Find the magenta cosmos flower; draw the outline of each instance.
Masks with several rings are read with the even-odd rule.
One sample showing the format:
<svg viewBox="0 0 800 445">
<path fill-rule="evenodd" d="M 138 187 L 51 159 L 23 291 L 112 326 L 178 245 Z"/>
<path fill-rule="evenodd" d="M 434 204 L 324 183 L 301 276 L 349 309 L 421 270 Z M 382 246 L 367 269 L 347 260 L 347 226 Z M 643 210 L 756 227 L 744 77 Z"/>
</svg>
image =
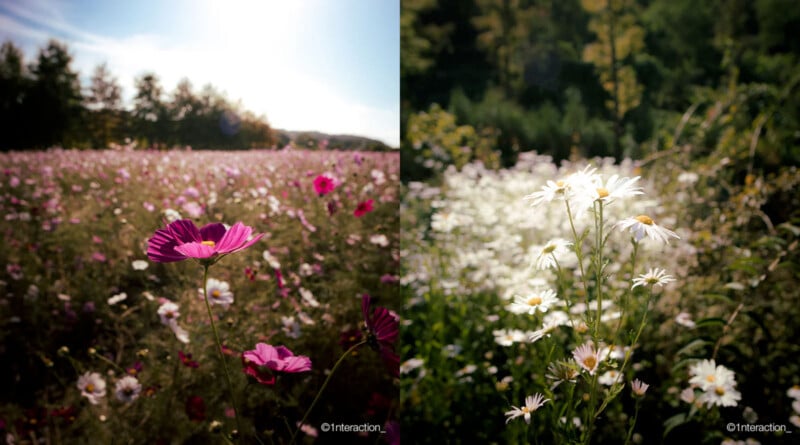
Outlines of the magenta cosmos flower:
<svg viewBox="0 0 800 445">
<path fill-rule="evenodd" d="M 313 183 L 315 191 L 318 195 L 323 196 L 333 191 L 336 186 L 333 179 L 327 176 L 323 175 L 318 175 L 315 179 Z"/>
<path fill-rule="evenodd" d="M 399 377 L 399 357 L 394 350 L 394 346 L 399 334 L 399 316 L 394 312 L 382 307 L 377 307 L 371 312 L 371 297 L 365 293 L 362 297 L 362 313 L 365 321 L 365 325 L 367 333 L 367 343 L 375 350 L 380 353 L 382 359 L 387 368 L 394 377 Z"/>
<path fill-rule="evenodd" d="M 259 342 L 254 350 L 244 351 L 242 354 L 242 360 L 245 374 L 252 376 L 260 383 L 270 385 L 274 384 L 275 380 L 275 372 L 293 373 L 311 371 L 311 361 L 309 357 L 303 356 L 295 356 L 289 349 L 284 346 L 274 346 Z"/>
<path fill-rule="evenodd" d="M 264 234 L 258 234 L 252 236 L 252 228 L 238 222 L 228 229 L 221 223 L 214 223 L 206 225 L 199 230 L 191 220 L 180 220 L 170 223 L 165 229 L 158 229 L 148 243 L 147 255 L 154 262 L 173 262 L 191 258 L 203 260 L 213 259 L 245 249 L 261 239 Z"/>
<path fill-rule="evenodd" d="M 373 204 L 374 202 L 371 198 L 358 204 L 354 212 L 354 217 L 360 217 L 368 213 L 373 211 Z"/>
</svg>

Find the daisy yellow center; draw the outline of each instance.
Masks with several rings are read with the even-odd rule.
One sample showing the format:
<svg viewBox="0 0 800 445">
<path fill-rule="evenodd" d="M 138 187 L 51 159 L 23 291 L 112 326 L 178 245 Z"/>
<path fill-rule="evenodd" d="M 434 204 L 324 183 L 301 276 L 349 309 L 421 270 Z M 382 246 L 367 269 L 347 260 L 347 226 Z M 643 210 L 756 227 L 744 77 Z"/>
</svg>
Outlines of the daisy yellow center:
<svg viewBox="0 0 800 445">
<path fill-rule="evenodd" d="M 596 358 L 592 356 L 588 356 L 590 357 L 585 358 L 583 362 L 586 367 L 590 369 L 594 368 L 596 366 L 597 362 Z"/>
<path fill-rule="evenodd" d="M 600 199 L 601 197 L 601 199 L 609 196 L 609 192 L 606 188 L 600 187 L 601 188 L 597 188 L 597 192 Z"/>
<path fill-rule="evenodd" d="M 659 282 L 659 279 L 655 277 L 648 277 L 646 280 L 648 284 L 655 284 Z"/>
<path fill-rule="evenodd" d="M 204 245 L 211 247 L 214 247 L 216 243 L 213 241 L 207 240 L 209 241 L 202 241 L 201 244 Z"/>
<path fill-rule="evenodd" d="M 219 298 L 221 296 L 221 292 L 218 290 L 216 289 L 211 292 L 212 297 L 217 298 Z"/>
<path fill-rule="evenodd" d="M 565 182 L 562 180 L 557 180 L 556 183 L 557 187 L 562 188 L 565 186 Z"/>
<path fill-rule="evenodd" d="M 528 413 L 532 411 L 526 406 L 525 406 L 521 408 L 521 411 L 524 413 Z"/>
<path fill-rule="evenodd" d="M 636 220 L 643 224 L 649 225 L 653 225 L 654 221 L 649 217 L 645 215 L 640 215 L 634 218 L 636 219 Z"/>
<path fill-rule="evenodd" d="M 94 385 L 90 383 L 91 384 L 87 384 L 86 388 L 85 388 L 87 392 L 91 393 L 94 392 L 95 388 L 95 386 Z"/>
<path fill-rule="evenodd" d="M 716 381 L 715 375 L 711 374 L 713 375 L 708 375 L 706 378 L 707 382 L 712 383 Z"/>
<path fill-rule="evenodd" d="M 527 303 L 531 306 L 536 306 L 542 303 L 542 298 L 538 296 L 533 296 L 535 297 L 530 298 Z"/>
<path fill-rule="evenodd" d="M 542 252 L 544 254 L 548 254 L 553 253 L 556 248 L 556 246 L 554 245 L 548 245 L 546 246 L 545 246 Z"/>
<path fill-rule="evenodd" d="M 725 394 L 725 390 L 724 387 L 721 386 L 717 386 L 715 390 L 715 393 L 720 396 L 721 396 Z"/>
</svg>

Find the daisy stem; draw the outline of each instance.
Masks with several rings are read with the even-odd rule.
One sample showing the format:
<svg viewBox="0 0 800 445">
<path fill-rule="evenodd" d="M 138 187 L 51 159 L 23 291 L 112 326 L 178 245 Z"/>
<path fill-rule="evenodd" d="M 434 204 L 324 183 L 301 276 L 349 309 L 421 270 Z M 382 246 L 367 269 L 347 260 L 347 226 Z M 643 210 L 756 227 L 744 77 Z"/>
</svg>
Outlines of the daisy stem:
<svg viewBox="0 0 800 445">
<path fill-rule="evenodd" d="M 223 352 L 221 342 L 208 299 L 207 285 L 209 265 L 204 265 L 203 282 L 203 291 L 204 299 L 212 329 L 214 334 L 217 347 L 223 366 L 228 387 L 231 402 L 234 412 L 234 416 L 239 434 L 243 433 L 239 417 L 239 411 L 236 405 L 232 382 L 227 364 L 226 358 Z"/>
<path fill-rule="evenodd" d="M 630 441 L 632 437 L 633 431 L 637 421 L 639 412 L 640 404 L 640 400 L 637 400 L 635 404 L 635 413 L 632 419 L 631 419 L 629 428 L 624 445 L 627 445 Z"/>
<path fill-rule="evenodd" d="M 582 250 L 581 249 L 581 241 L 583 240 L 578 237 L 570 207 L 569 202 L 566 198 L 565 201 L 570 226 L 575 240 L 573 245 L 578 261 L 579 267 L 581 274 L 581 278 L 583 282 L 585 294 L 585 300 L 588 308 L 588 296 L 589 298 L 588 282 L 584 271 Z"/>
<path fill-rule="evenodd" d="M 354 345 L 347 350 L 342 355 L 334 365 L 316 395 L 314 399 L 301 420 L 291 438 L 290 445 L 295 443 L 296 437 L 316 404 L 324 391 L 335 372 L 347 356 L 353 351 L 367 343 L 365 340 Z"/>
</svg>

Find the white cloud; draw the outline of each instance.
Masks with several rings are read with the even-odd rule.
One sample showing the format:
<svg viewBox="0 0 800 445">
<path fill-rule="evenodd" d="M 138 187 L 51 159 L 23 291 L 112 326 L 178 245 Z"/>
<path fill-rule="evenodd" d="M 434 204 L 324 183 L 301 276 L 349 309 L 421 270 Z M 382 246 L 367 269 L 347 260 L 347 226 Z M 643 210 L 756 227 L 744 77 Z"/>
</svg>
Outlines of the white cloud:
<svg viewBox="0 0 800 445">
<path fill-rule="evenodd" d="M 205 1 L 182 8 L 196 31 L 179 39 L 171 39 L 158 35 L 133 35 L 122 38 L 113 38 L 90 33 L 66 23 L 58 12 L 58 4 L 51 4 L 46 0 L 38 0 L 29 4 L 5 6 L 14 16 L 4 14 L 0 8 L 0 27 L 7 35 L 35 40 L 42 46 L 51 35 L 43 29 L 67 37 L 67 44 L 74 56 L 74 66 L 87 80 L 96 66 L 105 62 L 123 87 L 125 99 L 130 101 L 134 93 L 134 78 L 148 71 L 156 72 L 167 92 L 171 92 L 181 78 L 188 77 L 197 91 L 208 82 L 221 90 L 234 102 L 240 100 L 246 109 L 265 115 L 274 127 L 296 130 L 312 130 L 340 134 L 355 134 L 376 138 L 394 146 L 399 146 L 399 103 L 397 109 L 378 109 L 344 96 L 325 83 L 324 74 L 304 72 L 293 66 L 292 61 L 299 56 L 295 43 L 297 33 L 314 31 L 294 28 L 295 18 L 306 12 L 300 2 L 237 1 L 233 2 Z M 14 17 L 19 17 L 36 25 L 29 25 Z"/>
</svg>

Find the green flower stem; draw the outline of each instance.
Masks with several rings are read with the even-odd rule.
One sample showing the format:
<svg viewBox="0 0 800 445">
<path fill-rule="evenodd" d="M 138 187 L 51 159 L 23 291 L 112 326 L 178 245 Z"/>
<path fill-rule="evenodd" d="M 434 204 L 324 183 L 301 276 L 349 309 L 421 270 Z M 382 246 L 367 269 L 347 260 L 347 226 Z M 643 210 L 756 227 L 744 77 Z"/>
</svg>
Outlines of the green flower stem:
<svg viewBox="0 0 800 445">
<path fill-rule="evenodd" d="M 342 355 L 334 365 L 330 372 L 317 393 L 314 399 L 301 420 L 291 438 L 290 445 L 295 443 L 296 438 L 299 432 L 324 391 L 335 372 L 347 356 L 353 351 L 367 343 L 365 340 L 354 345 L 347 350 Z"/>
<path fill-rule="evenodd" d="M 589 293 L 588 281 L 586 276 L 583 261 L 583 256 L 581 248 L 581 243 L 582 239 L 578 237 L 570 207 L 569 202 L 566 198 L 565 201 L 566 207 L 570 225 L 573 235 L 575 241 L 573 245 L 575 253 L 577 257 L 582 281 L 584 286 L 585 296 L 584 294 L 585 303 L 588 303 Z"/>
<path fill-rule="evenodd" d="M 226 360 L 226 358 L 222 350 L 222 346 L 216 325 L 215 325 L 213 316 L 208 299 L 207 286 L 208 273 L 209 265 L 204 265 L 203 284 L 203 291 L 204 299 L 212 329 L 214 334 L 217 347 L 223 366 L 228 387 L 231 403 L 234 410 L 234 416 L 239 434 L 243 433 L 241 426 L 239 415 L 239 411 L 236 405 L 232 382 Z"/>
<path fill-rule="evenodd" d="M 624 324 L 627 314 L 627 298 L 632 292 L 632 288 L 626 288 L 625 292 L 622 294 L 622 298 L 620 303 L 621 313 L 619 322 L 612 337 L 611 336 L 612 342 L 615 342 L 620 330 Z M 632 239 L 633 249 L 631 256 L 631 273 L 630 280 L 632 283 L 635 275 L 636 261 L 638 253 L 639 243 Z"/>
<path fill-rule="evenodd" d="M 639 412 L 640 404 L 640 399 L 637 399 L 635 406 L 635 413 L 633 417 L 630 422 L 630 426 L 629 427 L 624 445 L 628 445 L 632 437 L 633 431 L 637 421 Z"/>
</svg>

